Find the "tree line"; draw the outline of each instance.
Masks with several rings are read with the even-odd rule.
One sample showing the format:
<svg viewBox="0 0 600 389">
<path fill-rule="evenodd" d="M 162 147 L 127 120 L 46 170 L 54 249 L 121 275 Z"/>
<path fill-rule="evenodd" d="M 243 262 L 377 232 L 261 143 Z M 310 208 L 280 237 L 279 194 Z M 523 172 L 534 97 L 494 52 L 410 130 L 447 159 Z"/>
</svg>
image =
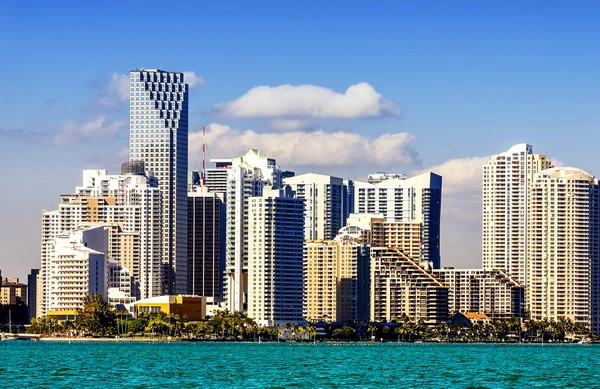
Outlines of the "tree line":
<svg viewBox="0 0 600 389">
<path fill-rule="evenodd" d="M 142 313 L 136 318 L 132 318 L 127 311 L 113 309 L 99 294 L 87 296 L 74 321 L 59 321 L 56 317 L 48 316 L 33 320 L 28 332 L 50 336 L 84 336 L 103 337 L 126 336 L 163 336 L 186 339 L 257 340 L 278 340 L 282 335 L 281 329 L 260 326 L 243 312 L 218 311 L 210 320 L 190 321 L 185 317 L 162 312 Z M 286 339 L 300 341 L 323 339 L 352 340 L 437 341 L 478 342 L 492 341 L 553 342 L 586 338 L 595 339 L 586 326 L 568 319 L 552 320 L 539 320 L 513 318 L 508 320 L 495 320 L 484 323 L 476 323 L 469 326 L 447 323 L 441 323 L 435 326 L 429 326 L 421 321 L 412 321 L 407 315 L 403 315 L 386 323 L 308 323 L 304 325 L 289 323 L 284 326 Z"/>
</svg>

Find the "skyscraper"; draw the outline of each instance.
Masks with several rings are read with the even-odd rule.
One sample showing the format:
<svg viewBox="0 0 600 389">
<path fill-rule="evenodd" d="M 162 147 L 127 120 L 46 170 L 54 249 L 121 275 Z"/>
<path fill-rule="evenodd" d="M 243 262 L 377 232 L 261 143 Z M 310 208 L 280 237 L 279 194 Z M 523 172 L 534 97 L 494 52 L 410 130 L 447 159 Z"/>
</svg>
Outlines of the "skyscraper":
<svg viewBox="0 0 600 389">
<path fill-rule="evenodd" d="M 205 296 L 213 301 L 222 301 L 223 275 L 225 259 L 225 207 L 222 193 L 213 193 L 197 187 L 195 191 L 188 193 L 188 268 L 190 293 L 194 295 Z"/>
<path fill-rule="evenodd" d="M 342 178 L 325 175 L 309 173 L 284 179 L 284 184 L 289 185 L 295 193 L 295 197 L 306 199 L 305 232 L 305 239 L 320 239 L 329 240 L 334 239 L 340 229 L 345 225 L 348 214 L 350 200 L 348 188 Z M 349 181 L 347 185 L 351 185 L 353 181 Z"/>
<path fill-rule="evenodd" d="M 492 156 L 487 164 L 483 168 L 482 251 L 483 267 L 487 269 L 501 269 L 507 271 L 521 283 L 526 284 L 526 269 L 528 224 L 529 190 L 538 172 L 551 167 L 551 163 L 545 155 L 533 154 L 532 146 L 525 144 L 516 144 L 506 152 Z"/>
<path fill-rule="evenodd" d="M 184 81 L 183 73 L 166 71 L 155 69 L 139 69 L 130 72 L 130 161 L 144 161 L 147 174 L 152 173 L 157 177 L 163 200 L 162 224 L 163 276 L 163 294 L 187 294 L 187 199 L 188 157 L 188 99 L 189 87 Z"/>
<path fill-rule="evenodd" d="M 303 317 L 303 259 L 304 237 L 304 199 L 293 198 L 291 189 L 287 186 L 283 189 L 265 189 L 261 197 L 251 197 L 248 202 L 248 229 L 247 233 L 248 249 L 248 288 L 248 316 L 256 321 L 259 325 L 272 326 L 301 321 Z"/>
<path fill-rule="evenodd" d="M 587 326 L 593 333 L 600 334 L 599 296 L 600 256 L 600 187 L 597 179 L 582 170 L 570 168 L 552 168 L 540 172 L 532 183 L 530 194 L 529 230 L 526 293 L 527 306 L 533 319 L 540 320 L 546 318 L 556 320 L 567 318 Z"/>
<path fill-rule="evenodd" d="M 421 260 L 432 262 L 434 268 L 440 268 L 440 232 L 442 185 L 442 176 L 429 172 L 405 179 L 378 177 L 381 181 L 375 184 L 360 182 L 355 182 L 355 201 L 354 205 L 356 214 L 379 214 L 391 222 L 401 222 L 405 223 L 414 222 L 421 223 Z"/>
<path fill-rule="evenodd" d="M 249 199 L 253 197 L 262 196 L 264 187 L 281 188 L 281 170 L 274 159 L 269 158 L 257 150 L 251 149 L 243 156 L 227 160 L 218 160 L 217 169 L 221 168 L 227 171 L 226 214 L 226 252 L 225 285 L 226 307 L 232 311 L 245 311 L 247 307 L 248 235 L 248 209 Z"/>
<path fill-rule="evenodd" d="M 37 286 L 39 275 L 40 269 L 32 269 L 28 277 L 28 290 L 27 294 L 28 316 L 29 322 L 31 322 L 31 319 L 36 317 L 37 305 Z"/>
</svg>

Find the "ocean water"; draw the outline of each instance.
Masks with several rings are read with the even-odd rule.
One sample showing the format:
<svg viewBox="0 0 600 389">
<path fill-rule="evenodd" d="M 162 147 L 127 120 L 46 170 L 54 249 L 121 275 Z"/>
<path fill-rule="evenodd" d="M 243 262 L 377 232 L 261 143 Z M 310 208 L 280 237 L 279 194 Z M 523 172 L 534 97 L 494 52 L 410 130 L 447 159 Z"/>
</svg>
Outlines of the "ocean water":
<svg viewBox="0 0 600 389">
<path fill-rule="evenodd" d="M 600 345 L 548 345 L 434 344 L 395 344 L 306 345 L 275 343 L 143 343 L 138 342 L 100 343 L 95 342 L 69 343 L 13 341 L 0 343 L 0 388 L 217 388 L 371 388 L 375 387 L 390 388 L 596 388 L 600 387 Z"/>
</svg>

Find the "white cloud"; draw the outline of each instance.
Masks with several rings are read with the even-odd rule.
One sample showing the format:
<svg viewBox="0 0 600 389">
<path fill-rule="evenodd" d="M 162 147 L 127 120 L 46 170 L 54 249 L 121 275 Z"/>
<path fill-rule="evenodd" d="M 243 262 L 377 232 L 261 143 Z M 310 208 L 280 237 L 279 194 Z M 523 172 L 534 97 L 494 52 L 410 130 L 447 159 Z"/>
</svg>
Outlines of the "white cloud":
<svg viewBox="0 0 600 389">
<path fill-rule="evenodd" d="M 60 131 L 53 136 L 52 143 L 59 144 L 69 143 L 81 140 L 107 140 L 115 137 L 120 129 L 126 124 L 126 121 L 107 122 L 106 115 L 102 115 L 96 119 L 80 124 L 70 120 L 64 123 Z"/>
<path fill-rule="evenodd" d="M 185 71 L 183 72 L 184 76 L 184 81 L 192 88 L 196 86 L 200 86 L 205 84 L 205 79 L 201 76 L 195 75 L 197 74 L 193 71 Z"/>
<path fill-rule="evenodd" d="M 341 131 L 330 133 L 320 130 L 308 132 L 302 131 L 259 133 L 249 130 L 241 131 L 222 124 L 212 123 L 207 129 L 206 139 L 208 156 L 214 158 L 227 158 L 242 155 L 251 148 L 256 148 L 275 159 L 283 166 L 358 166 L 381 167 L 392 170 L 398 165 L 409 166 L 417 166 L 421 163 L 418 154 L 412 146 L 415 137 L 407 133 L 386 134 L 374 139 L 358 134 Z M 202 138 L 202 132 L 192 132 L 189 140 L 190 156 L 199 155 L 201 150 Z"/>
<path fill-rule="evenodd" d="M 268 127 L 273 129 L 277 129 L 287 131 L 292 131 L 306 129 L 310 123 L 308 121 L 295 119 L 272 119 L 267 122 Z"/>
<path fill-rule="evenodd" d="M 369 117 L 394 116 L 399 116 L 401 112 L 399 107 L 394 103 L 385 99 L 369 83 L 361 83 L 350 86 L 343 94 L 323 87 L 312 85 L 282 85 L 274 87 L 266 86 L 254 87 L 237 99 L 215 105 L 214 109 L 218 115 L 225 117 L 256 117 L 279 118 L 332 118 L 353 119 Z"/>
<path fill-rule="evenodd" d="M 108 82 L 103 89 L 101 95 L 98 100 L 98 104 L 104 106 L 116 106 L 124 102 L 129 101 L 129 75 L 120 74 L 115 72 L 109 76 Z"/>
</svg>

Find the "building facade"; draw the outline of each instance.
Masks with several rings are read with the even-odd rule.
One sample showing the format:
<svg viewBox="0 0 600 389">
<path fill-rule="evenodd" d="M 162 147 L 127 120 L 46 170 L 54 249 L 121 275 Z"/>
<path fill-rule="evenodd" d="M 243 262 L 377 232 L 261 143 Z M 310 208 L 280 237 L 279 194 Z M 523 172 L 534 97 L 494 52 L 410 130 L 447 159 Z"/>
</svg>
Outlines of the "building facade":
<svg viewBox="0 0 600 389">
<path fill-rule="evenodd" d="M 338 232 L 346 223 L 350 206 L 348 185 L 353 185 L 352 181 L 346 181 L 341 178 L 325 175 L 309 173 L 288 178 L 284 180 L 285 184 L 290 186 L 295 193 L 295 197 L 306 199 L 305 234 L 305 240 L 312 240 L 319 239 L 328 240 L 334 239 Z"/>
<path fill-rule="evenodd" d="M 532 145 L 522 144 L 512 146 L 508 151 L 491 157 L 489 161 L 483 168 L 482 228 L 482 248 L 483 268 L 488 269 L 504 269 L 513 276 L 521 283 L 527 284 L 526 260 L 528 256 L 528 211 L 530 203 L 530 189 L 537 174 L 543 170 L 551 167 L 552 163 L 545 155 L 533 154 Z"/>
<path fill-rule="evenodd" d="M 413 321 L 422 321 L 427 325 L 435 325 L 449 320 L 448 303 L 449 288 L 434 274 L 429 262 L 419 262 L 411 258 L 398 249 L 391 248 L 371 247 L 371 321 L 388 322 L 405 314 Z"/>
<path fill-rule="evenodd" d="M 530 195 L 529 231 L 527 273 L 527 306 L 533 319 L 553 319 L 568 318 L 577 323 L 584 324 L 596 334 L 600 333 L 599 314 L 600 220 L 600 189 L 596 178 L 578 168 L 554 168 L 541 171 L 533 182 Z"/>
<path fill-rule="evenodd" d="M 387 179 L 375 184 L 360 182 L 355 182 L 355 213 L 364 214 L 381 214 L 388 222 L 422 223 L 421 242 L 421 259 L 432 262 L 434 268 L 440 268 L 440 233 L 441 209 L 442 177 L 430 172 L 406 179 Z"/>
<path fill-rule="evenodd" d="M 190 293 L 194 295 L 209 297 L 213 301 L 221 301 L 223 296 L 223 281 L 225 258 L 225 207 L 222 194 L 203 191 L 199 187 L 197 190 L 188 194 L 188 268 Z"/>
<path fill-rule="evenodd" d="M 442 282 L 449 287 L 448 301 L 449 305 L 449 314 L 477 312 L 484 314 L 493 320 L 504 320 L 516 317 L 524 317 L 525 305 L 525 288 L 514 277 L 502 270 L 442 268 L 433 270 Z"/>
<path fill-rule="evenodd" d="M 248 218 L 249 210 L 248 205 L 251 198 L 262 196 L 264 187 L 281 188 L 281 170 L 274 159 L 269 158 L 257 150 L 251 149 L 243 156 L 231 159 L 211 160 L 216 163 L 218 169 L 222 169 L 227 172 L 226 211 L 226 258 L 224 284 L 224 291 L 226 306 L 230 311 L 246 311 L 247 307 L 248 281 Z"/>
<path fill-rule="evenodd" d="M 352 321 L 368 321 L 370 312 L 369 285 L 369 272 L 370 252 L 367 244 L 361 243 L 349 236 L 342 235 L 333 240 L 326 241 L 320 240 L 306 241 L 304 260 L 304 318 L 309 321 L 343 322 Z"/>
<path fill-rule="evenodd" d="M 31 323 L 31 319 L 35 317 L 37 309 L 37 287 L 39 276 L 40 269 L 32 269 L 28 277 L 27 305 L 28 307 L 28 319 Z"/>
<path fill-rule="evenodd" d="M 155 175 L 158 180 L 158 186 L 162 194 L 162 252 L 163 294 L 187 294 L 187 265 L 188 261 L 187 250 L 188 124 L 188 111 L 189 87 L 184 81 L 183 72 L 168 72 L 157 69 L 139 69 L 130 72 L 130 161 L 143 161 L 147 175 Z"/>
<path fill-rule="evenodd" d="M 260 325 L 266 326 L 283 325 L 290 322 L 300 322 L 303 318 L 303 262 L 304 240 L 304 199 L 292 198 L 292 190 L 287 186 L 285 189 L 266 189 L 261 197 L 251 197 L 248 202 L 248 230 L 247 234 L 248 246 L 248 316 L 253 319 Z"/>
<path fill-rule="evenodd" d="M 97 226 L 82 227 L 72 232 L 58 235 L 55 239 L 48 265 L 47 298 L 45 312 L 54 311 L 73 311 L 82 307 L 84 298 L 91 294 L 99 294 L 108 301 L 108 261 L 106 253 L 109 245 L 109 232 L 107 227 L 101 225 Z"/>
</svg>

